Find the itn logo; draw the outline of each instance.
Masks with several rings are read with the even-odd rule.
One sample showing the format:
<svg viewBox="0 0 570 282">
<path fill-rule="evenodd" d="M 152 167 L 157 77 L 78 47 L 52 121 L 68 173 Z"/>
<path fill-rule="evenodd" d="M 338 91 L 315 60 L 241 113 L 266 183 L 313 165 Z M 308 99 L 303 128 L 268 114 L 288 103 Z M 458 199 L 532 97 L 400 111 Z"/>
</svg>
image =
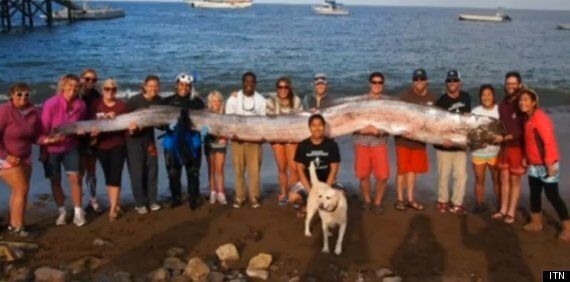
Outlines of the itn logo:
<svg viewBox="0 0 570 282">
<path fill-rule="evenodd" d="M 570 271 L 557 271 L 551 270 L 553 271 L 543 271 L 543 281 L 570 281 Z"/>
</svg>

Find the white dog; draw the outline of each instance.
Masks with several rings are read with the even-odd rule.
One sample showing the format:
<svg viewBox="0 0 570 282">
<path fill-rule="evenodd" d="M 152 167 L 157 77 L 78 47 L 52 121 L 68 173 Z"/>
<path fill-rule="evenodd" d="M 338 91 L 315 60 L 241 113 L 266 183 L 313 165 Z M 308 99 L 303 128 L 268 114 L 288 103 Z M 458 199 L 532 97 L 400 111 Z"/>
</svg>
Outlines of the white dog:
<svg viewBox="0 0 570 282">
<path fill-rule="evenodd" d="M 307 216 L 305 222 L 305 236 L 311 237 L 310 226 L 312 218 L 318 210 L 319 215 L 322 223 L 324 243 L 322 252 L 329 253 L 329 244 L 328 239 L 331 235 L 331 231 L 333 227 L 339 226 L 339 233 L 335 248 L 335 254 L 340 255 L 342 252 L 342 244 L 346 229 L 347 223 L 347 201 L 345 195 L 339 190 L 333 188 L 324 183 L 319 181 L 316 174 L 316 168 L 313 162 L 311 162 L 309 169 L 312 186 L 307 202 Z"/>
</svg>

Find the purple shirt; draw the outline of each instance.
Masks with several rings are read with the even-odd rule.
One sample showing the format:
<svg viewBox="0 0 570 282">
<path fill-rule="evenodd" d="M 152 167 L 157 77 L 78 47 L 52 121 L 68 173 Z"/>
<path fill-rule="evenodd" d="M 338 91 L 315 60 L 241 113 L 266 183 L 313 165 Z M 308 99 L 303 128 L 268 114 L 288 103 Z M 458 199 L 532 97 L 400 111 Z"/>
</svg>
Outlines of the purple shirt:
<svg viewBox="0 0 570 282">
<path fill-rule="evenodd" d="M 10 100 L 0 106 L 0 159 L 5 159 L 8 154 L 23 159 L 28 158 L 31 154 L 31 147 L 32 143 L 36 143 L 41 131 L 41 124 L 39 112 L 33 105 L 25 108 L 26 109 L 16 109 Z"/>
<path fill-rule="evenodd" d="M 522 146 L 522 142 L 524 126 L 524 114 L 520 112 L 519 105 L 520 95 L 510 101 L 511 97 L 506 97 L 499 105 L 499 119 L 505 127 L 507 134 L 511 134 L 514 139 L 506 142 L 506 147 L 515 147 Z"/>
<path fill-rule="evenodd" d="M 52 97 L 45 102 L 42 109 L 41 119 L 42 127 L 42 141 L 49 136 L 52 130 L 61 125 L 75 122 L 86 118 L 87 112 L 85 104 L 81 99 L 76 99 L 69 104 L 61 93 Z M 68 136 L 58 143 L 46 145 L 48 153 L 64 153 L 69 151 L 78 146 L 79 142 L 76 136 Z"/>
</svg>

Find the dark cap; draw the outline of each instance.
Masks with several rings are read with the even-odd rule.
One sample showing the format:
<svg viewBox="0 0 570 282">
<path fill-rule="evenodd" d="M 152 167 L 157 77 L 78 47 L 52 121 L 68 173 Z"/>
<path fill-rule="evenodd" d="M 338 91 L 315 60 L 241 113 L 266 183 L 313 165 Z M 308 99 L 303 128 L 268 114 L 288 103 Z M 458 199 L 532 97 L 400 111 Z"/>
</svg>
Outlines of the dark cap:
<svg viewBox="0 0 570 282">
<path fill-rule="evenodd" d="M 461 76 L 460 72 L 454 69 L 448 71 L 446 77 L 446 81 L 452 79 L 456 79 L 461 80 Z"/>
<path fill-rule="evenodd" d="M 412 81 L 413 80 L 417 78 L 427 79 L 425 80 L 429 79 L 428 78 L 427 74 L 425 70 L 421 68 L 414 70 L 412 77 Z"/>
</svg>

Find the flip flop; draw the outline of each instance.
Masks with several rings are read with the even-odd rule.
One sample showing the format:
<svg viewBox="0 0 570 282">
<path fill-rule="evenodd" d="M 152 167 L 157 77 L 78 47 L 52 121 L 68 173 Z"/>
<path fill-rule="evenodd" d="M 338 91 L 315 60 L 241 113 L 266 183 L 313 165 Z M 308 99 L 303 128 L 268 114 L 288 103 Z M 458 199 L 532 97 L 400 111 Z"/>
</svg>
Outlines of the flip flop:
<svg viewBox="0 0 570 282">
<path fill-rule="evenodd" d="M 506 216 L 507 218 L 507 215 L 499 211 L 499 212 L 494 213 L 491 217 L 492 219 L 499 220 L 503 220 Z"/>
<path fill-rule="evenodd" d="M 406 206 L 404 202 L 402 201 L 396 201 L 394 205 L 395 209 L 400 211 L 404 211 L 406 210 Z"/>
<path fill-rule="evenodd" d="M 424 209 L 424 206 L 418 202 L 412 201 L 411 201 L 407 203 L 406 206 L 414 209 L 420 211 Z"/>
</svg>

